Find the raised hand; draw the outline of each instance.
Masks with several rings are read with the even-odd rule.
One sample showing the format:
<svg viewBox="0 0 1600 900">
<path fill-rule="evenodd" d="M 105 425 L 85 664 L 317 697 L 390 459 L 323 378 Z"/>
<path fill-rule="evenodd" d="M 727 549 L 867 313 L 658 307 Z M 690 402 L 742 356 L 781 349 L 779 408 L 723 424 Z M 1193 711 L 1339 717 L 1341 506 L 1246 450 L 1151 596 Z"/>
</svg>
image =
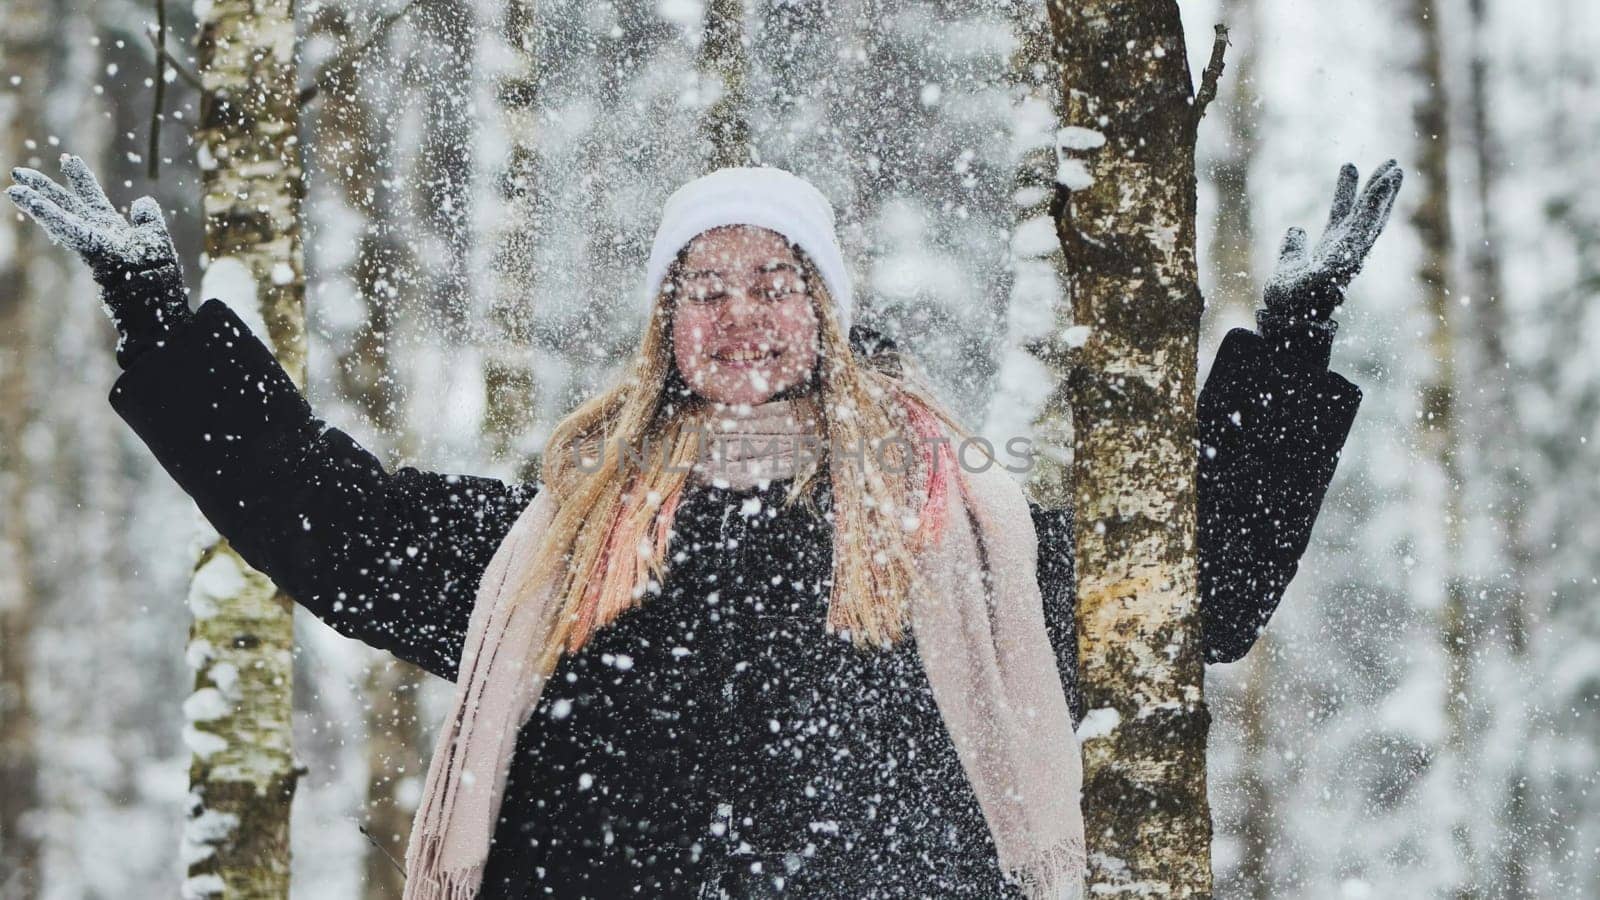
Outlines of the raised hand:
<svg viewBox="0 0 1600 900">
<path fill-rule="evenodd" d="M 140 353 L 163 342 L 171 329 L 190 317 L 181 268 L 159 206 L 148 195 L 132 202 L 127 219 L 117 211 L 81 157 L 62 155 L 61 166 L 66 188 L 36 170 L 21 167 L 11 170 L 15 184 L 6 190 L 7 197 L 45 229 L 52 240 L 77 253 L 92 271 L 95 280 L 101 287 L 104 306 L 121 336 L 117 349 L 118 363 L 125 368 Z"/>
<path fill-rule="evenodd" d="M 1346 163 L 1340 171 L 1326 227 L 1316 245 L 1308 247 L 1306 231 L 1296 226 L 1288 229 L 1281 246 L 1277 266 L 1265 289 L 1265 305 L 1274 315 L 1288 321 L 1327 322 L 1335 308 L 1343 302 L 1345 289 L 1361 268 L 1369 251 L 1386 224 L 1404 174 L 1392 158 L 1373 172 L 1358 197 L 1358 173 L 1355 165 Z"/>
</svg>

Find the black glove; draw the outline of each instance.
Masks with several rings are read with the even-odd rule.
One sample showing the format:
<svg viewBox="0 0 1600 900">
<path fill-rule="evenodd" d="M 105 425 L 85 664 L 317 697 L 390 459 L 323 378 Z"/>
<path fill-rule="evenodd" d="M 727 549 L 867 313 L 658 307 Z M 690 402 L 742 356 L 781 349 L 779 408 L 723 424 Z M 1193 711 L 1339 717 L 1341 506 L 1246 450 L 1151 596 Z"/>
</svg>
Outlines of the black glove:
<svg viewBox="0 0 1600 900">
<path fill-rule="evenodd" d="M 1277 268 L 1265 287 L 1265 308 L 1257 313 L 1258 332 L 1285 357 L 1307 366 L 1326 368 L 1337 323 L 1330 316 L 1343 301 L 1346 287 L 1361 268 L 1366 257 L 1387 221 L 1404 174 L 1392 158 L 1377 168 L 1357 197 L 1358 171 L 1352 163 L 1341 167 L 1327 224 L 1317 244 L 1308 249 L 1306 231 L 1295 226 L 1289 229 L 1282 243 Z"/>
<path fill-rule="evenodd" d="M 14 168 L 11 175 L 17 184 L 7 189 L 7 197 L 43 227 L 53 241 L 77 253 L 88 265 L 101 288 L 103 305 L 118 331 L 117 360 L 124 369 L 143 351 L 163 344 L 169 332 L 191 318 L 181 267 L 158 204 L 148 195 L 132 202 L 127 220 L 114 207 L 81 157 L 62 155 L 61 169 L 70 191 L 34 169 Z"/>
</svg>

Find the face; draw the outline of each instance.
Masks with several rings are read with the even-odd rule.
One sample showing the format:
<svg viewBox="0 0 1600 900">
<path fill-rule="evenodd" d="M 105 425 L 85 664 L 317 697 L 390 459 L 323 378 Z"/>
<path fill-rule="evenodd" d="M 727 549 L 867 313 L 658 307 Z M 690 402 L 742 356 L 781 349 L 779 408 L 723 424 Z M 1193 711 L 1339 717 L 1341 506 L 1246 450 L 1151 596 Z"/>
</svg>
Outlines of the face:
<svg viewBox="0 0 1600 900">
<path fill-rule="evenodd" d="M 796 257 L 783 235 L 751 225 L 723 226 L 700 234 L 692 242 L 666 302 L 673 304 L 673 347 L 677 366 L 691 388 L 702 397 L 725 404 L 758 404 L 806 378 L 817 362 L 818 324 L 812 298 Z"/>
</svg>

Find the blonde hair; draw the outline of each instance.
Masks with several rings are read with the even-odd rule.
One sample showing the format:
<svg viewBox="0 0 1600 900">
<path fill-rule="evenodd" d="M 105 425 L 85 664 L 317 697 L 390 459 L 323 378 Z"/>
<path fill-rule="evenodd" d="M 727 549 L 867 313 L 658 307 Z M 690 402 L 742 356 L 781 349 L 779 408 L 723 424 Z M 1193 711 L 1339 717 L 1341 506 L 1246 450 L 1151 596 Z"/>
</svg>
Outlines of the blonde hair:
<svg viewBox="0 0 1600 900">
<path fill-rule="evenodd" d="M 709 427 L 710 402 L 699 396 L 669 397 L 669 376 L 674 376 L 671 287 L 684 255 L 680 253 L 656 297 L 638 353 L 616 383 L 569 414 L 553 431 L 542 459 L 543 490 L 555 490 L 556 514 L 517 597 L 523 598 L 554 574 L 558 613 L 539 665 L 542 674 L 552 673 L 562 651 L 576 653 L 594 634 L 662 583 L 672 522 L 701 445 L 698 436 Z M 819 325 L 818 385 L 805 399 L 823 426 L 815 462 L 795 474 L 784 503 L 800 501 L 812 509 L 810 488 L 825 464 L 830 478 L 835 532 L 832 589 L 826 622 L 830 631 L 847 629 L 854 645 L 890 646 L 905 635 L 911 593 L 920 585 L 913 551 L 936 539 L 955 461 L 948 444 L 931 445 L 926 439 L 945 436 L 934 419 L 947 423 L 959 440 L 970 435 L 934 397 L 909 360 L 893 351 L 858 361 L 836 315 L 834 303 L 820 277 L 806 277 Z M 907 425 L 920 437 L 916 459 L 888 455 L 888 447 L 909 448 L 908 442 L 882 440 Z M 669 465 L 629 465 L 622 454 L 603 452 L 612 439 Z M 807 275 L 816 271 L 799 245 L 790 244 Z M 830 447 L 866 448 L 860 454 L 831 454 Z"/>
</svg>

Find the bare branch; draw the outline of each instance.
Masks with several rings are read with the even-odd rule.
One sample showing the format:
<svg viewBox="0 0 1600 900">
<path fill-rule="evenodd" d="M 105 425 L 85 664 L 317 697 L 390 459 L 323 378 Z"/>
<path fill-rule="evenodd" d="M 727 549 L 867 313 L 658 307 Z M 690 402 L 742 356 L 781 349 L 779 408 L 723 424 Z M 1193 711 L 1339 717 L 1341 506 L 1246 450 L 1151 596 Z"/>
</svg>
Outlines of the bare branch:
<svg viewBox="0 0 1600 900">
<path fill-rule="evenodd" d="M 1224 61 L 1225 49 L 1228 44 L 1228 30 L 1225 24 L 1219 23 L 1214 26 L 1215 37 L 1210 58 L 1202 74 L 1201 85 L 1195 97 L 1195 118 L 1197 123 L 1204 115 L 1207 107 L 1217 94 L 1219 81 L 1224 69 Z"/>
<path fill-rule="evenodd" d="M 157 59 L 164 59 L 167 65 L 171 67 L 184 82 L 199 91 L 204 92 L 204 87 L 200 77 L 164 48 L 158 41 L 155 31 L 146 31 L 145 34 L 154 48 Z"/>
<path fill-rule="evenodd" d="M 395 868 L 400 874 L 403 880 L 406 876 L 405 869 L 373 835 L 369 831 L 364 824 L 357 823 L 361 834 L 366 837 L 373 847 L 379 850 L 382 854 Z"/>
<path fill-rule="evenodd" d="M 167 28 L 166 7 L 165 0 L 156 0 L 157 24 L 152 40 L 156 49 L 155 60 L 154 97 L 151 118 L 147 158 L 147 177 L 151 180 L 155 180 L 159 177 L 160 145 L 160 132 L 165 94 L 165 71 L 167 59 L 164 47 Z"/>
</svg>

